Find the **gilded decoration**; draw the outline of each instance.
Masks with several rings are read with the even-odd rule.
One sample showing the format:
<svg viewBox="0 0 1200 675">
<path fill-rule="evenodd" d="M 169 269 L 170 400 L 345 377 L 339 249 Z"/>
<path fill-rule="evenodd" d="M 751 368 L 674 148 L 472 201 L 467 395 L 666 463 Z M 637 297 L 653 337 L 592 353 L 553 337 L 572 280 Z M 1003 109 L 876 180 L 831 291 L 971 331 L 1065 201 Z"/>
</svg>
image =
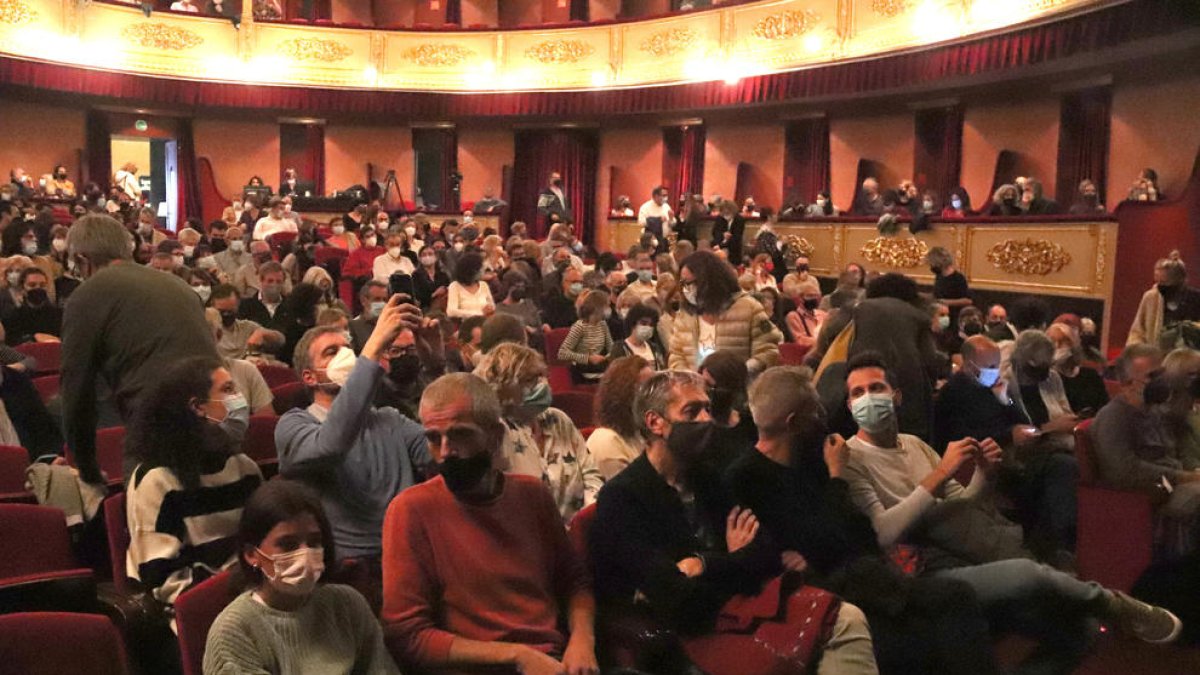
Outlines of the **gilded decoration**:
<svg viewBox="0 0 1200 675">
<path fill-rule="evenodd" d="M 190 49 L 199 46 L 204 41 L 201 36 L 191 31 L 159 22 L 143 22 L 128 26 L 121 31 L 122 36 L 132 43 L 145 48 L 180 51 Z"/>
<path fill-rule="evenodd" d="M 871 6 L 872 10 L 875 14 L 890 18 L 894 17 L 904 12 L 908 9 L 908 0 L 872 0 Z"/>
<path fill-rule="evenodd" d="M 22 25 L 30 22 L 37 16 L 37 12 L 27 4 L 21 0 L 0 0 L 0 23 L 15 25 Z"/>
<path fill-rule="evenodd" d="M 446 44 L 424 43 L 406 50 L 402 55 L 407 59 L 422 67 L 449 67 L 459 65 L 475 55 L 474 51 L 456 44 Z"/>
<path fill-rule="evenodd" d="M 752 32 L 760 38 L 770 40 L 780 40 L 789 39 L 809 32 L 819 20 L 819 16 L 810 10 L 789 10 L 769 15 L 757 22 Z"/>
<path fill-rule="evenodd" d="M 347 58 L 354 52 L 351 48 L 342 43 L 332 40 L 317 38 L 294 38 L 281 43 L 276 49 L 279 53 L 296 61 L 310 61 L 337 62 Z"/>
<path fill-rule="evenodd" d="M 1009 273 L 1041 276 L 1060 271 L 1071 262 L 1072 257 L 1061 245 L 1045 240 L 1026 239 L 1022 240 L 1009 239 L 997 243 L 988 250 L 987 259 L 997 268 Z"/>
<path fill-rule="evenodd" d="M 545 41 L 524 50 L 526 58 L 546 64 L 558 64 L 575 63 L 588 57 L 595 51 L 593 46 L 580 40 L 555 39 Z"/>
<path fill-rule="evenodd" d="M 692 28 L 674 28 L 674 29 L 658 32 L 648 37 L 641 42 L 640 49 L 657 57 L 661 57 L 673 55 L 683 51 L 695 44 L 699 36 Z"/>
<path fill-rule="evenodd" d="M 784 257 L 789 261 L 795 261 L 799 256 L 812 257 L 815 251 L 815 246 L 805 238 L 795 235 L 786 235 L 782 239 L 785 251 Z"/>
<path fill-rule="evenodd" d="M 920 266 L 925 260 L 928 254 L 929 248 L 926 243 L 913 237 L 902 238 L 884 237 L 877 237 L 866 242 L 860 250 L 860 254 L 869 262 L 895 268 L 914 268 Z"/>
</svg>

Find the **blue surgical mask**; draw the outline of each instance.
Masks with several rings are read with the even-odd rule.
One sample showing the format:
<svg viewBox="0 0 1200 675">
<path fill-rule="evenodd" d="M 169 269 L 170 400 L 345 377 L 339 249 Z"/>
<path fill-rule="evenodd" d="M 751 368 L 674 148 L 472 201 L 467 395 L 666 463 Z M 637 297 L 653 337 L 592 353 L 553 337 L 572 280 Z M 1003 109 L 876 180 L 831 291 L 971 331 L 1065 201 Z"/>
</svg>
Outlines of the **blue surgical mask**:
<svg viewBox="0 0 1200 675">
<path fill-rule="evenodd" d="M 653 279 L 653 272 L 650 270 L 638 270 L 638 278 L 640 282 L 645 283 L 650 283 Z"/>
<path fill-rule="evenodd" d="M 552 406 L 553 395 L 547 381 L 541 381 L 531 388 L 524 394 L 522 403 L 527 408 L 536 409 L 539 413 Z"/>
<path fill-rule="evenodd" d="M 951 198 L 951 206 L 956 210 L 961 210 L 963 206 L 961 199 L 955 198 Z"/>
<path fill-rule="evenodd" d="M 891 394 L 865 394 L 851 402 L 851 411 L 854 419 L 860 428 L 868 433 L 873 434 L 885 431 L 893 424 L 895 417 L 895 411 L 894 400 Z"/>
<path fill-rule="evenodd" d="M 240 394 L 234 394 L 226 397 L 223 401 L 227 412 L 225 419 L 218 425 L 230 438 L 239 443 L 243 440 L 248 429 L 250 414 L 249 405 L 245 397 Z"/>
<path fill-rule="evenodd" d="M 1000 375 L 1000 368 L 981 368 L 977 379 L 982 386 L 989 388 L 993 387 L 999 379 Z"/>
</svg>

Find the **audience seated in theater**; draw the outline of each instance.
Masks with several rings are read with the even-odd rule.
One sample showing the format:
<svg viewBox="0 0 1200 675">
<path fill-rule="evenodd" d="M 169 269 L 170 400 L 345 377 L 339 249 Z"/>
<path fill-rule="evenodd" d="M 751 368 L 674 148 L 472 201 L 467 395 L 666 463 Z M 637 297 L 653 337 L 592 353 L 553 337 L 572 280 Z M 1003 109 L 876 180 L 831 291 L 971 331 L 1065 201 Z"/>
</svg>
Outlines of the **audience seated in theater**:
<svg viewBox="0 0 1200 675">
<path fill-rule="evenodd" d="M 382 361 L 385 373 L 375 397 L 375 403 L 378 408 L 392 407 L 408 418 L 416 420 L 421 393 L 428 384 L 445 373 L 447 369 L 446 351 L 439 327 L 435 329 L 415 331 L 405 328 L 399 333 L 387 350 Z"/>
<path fill-rule="evenodd" d="M 714 350 L 729 350 L 743 358 L 752 373 L 756 373 L 778 362 L 778 345 L 782 340 L 782 335 L 756 300 L 740 291 L 734 269 L 710 251 L 699 251 L 682 262 L 680 283 L 683 299 L 683 310 L 673 322 L 668 361 L 671 369 L 695 370 Z"/>
<path fill-rule="evenodd" d="M 614 343 L 609 354 L 609 366 L 618 359 L 629 356 L 641 357 L 654 371 L 666 369 L 667 360 L 665 350 L 659 342 L 656 329 L 659 322 L 659 312 L 652 306 L 642 303 L 631 305 L 623 319 L 625 332 L 629 337 Z"/>
<path fill-rule="evenodd" d="M 583 293 L 576 303 L 578 319 L 572 324 L 558 351 L 557 358 L 570 364 L 573 381 L 577 384 L 590 383 L 597 383 L 608 364 L 610 355 L 614 342 L 606 322 L 611 311 L 608 293 L 602 290 L 590 290 Z"/>
<path fill-rule="evenodd" d="M 204 652 L 205 673 L 297 672 L 399 674 L 385 647 L 381 628 L 365 598 L 351 587 L 321 581 L 336 564 L 335 545 L 328 520 L 317 496 L 298 482 L 277 479 L 259 488 L 248 500 L 242 512 L 237 541 L 239 595 L 220 612 L 209 631 Z"/>
<path fill-rule="evenodd" d="M 477 251 L 468 251 L 459 259 L 455 268 L 452 281 L 447 290 L 447 316 L 453 319 L 460 319 L 475 316 L 490 316 L 496 311 L 490 288 L 482 279 L 483 258 Z"/>
<path fill-rule="evenodd" d="M 1073 325 L 1056 321 L 1045 332 L 1055 345 L 1054 360 L 1054 370 L 1062 380 L 1067 399 L 1072 410 L 1084 418 L 1090 418 L 1108 402 L 1109 398 L 1102 375 L 1095 369 L 1084 364 L 1085 356 L 1077 329 Z"/>
<path fill-rule="evenodd" d="M 881 194 L 878 180 L 873 177 L 867 177 L 863 181 L 860 189 L 850 209 L 850 214 L 861 216 L 878 216 L 883 214 L 884 210 L 883 198 Z"/>
<path fill-rule="evenodd" d="M 258 367 L 250 361 L 240 357 L 229 357 L 222 355 L 222 362 L 232 378 L 236 390 L 244 396 L 251 415 L 274 415 L 273 403 L 274 395 Z M 219 346 L 223 335 L 222 317 L 214 310 L 209 309 L 206 313 L 215 338 Z"/>
<path fill-rule="evenodd" d="M 1043 331 L 1030 328 L 1020 333 L 1012 348 L 1011 355 L 1002 368 L 1002 376 L 1008 384 L 1008 394 L 1014 403 L 1040 432 L 1040 442 L 1069 451 L 1074 445 L 1073 429 L 1080 420 L 1071 407 L 1066 395 L 1061 376 L 1054 370 L 1055 344 Z"/>
<path fill-rule="evenodd" d="M 373 268 L 374 262 L 377 257 L 386 253 L 385 242 L 381 236 L 370 226 L 365 226 L 357 233 L 363 245 L 351 251 L 349 256 L 342 266 L 342 276 L 360 282 L 373 276 Z"/>
<path fill-rule="evenodd" d="M 538 307 L 531 298 L 531 284 L 529 280 L 521 270 L 529 268 L 522 264 L 520 268 L 514 267 L 507 270 L 500 276 L 501 300 L 496 306 L 496 316 L 504 315 L 511 316 L 519 320 L 530 340 L 540 340 L 540 330 L 543 323 L 540 311 Z"/>
<path fill-rule="evenodd" d="M 840 214 L 839 210 L 835 206 L 828 190 L 821 190 L 815 197 L 813 203 L 803 210 L 802 216 L 811 218 L 834 217 Z M 798 216 L 802 214 L 798 212 L 794 214 Z"/>
<path fill-rule="evenodd" d="M 292 218 L 286 217 L 284 201 L 279 197 L 273 197 L 268 204 L 268 214 L 260 218 L 255 224 L 253 230 L 253 240 L 266 240 L 273 235 L 279 233 L 298 233 L 298 228 L 296 223 Z"/>
<path fill-rule="evenodd" d="M 508 203 L 495 196 L 495 191 L 493 187 L 489 186 L 483 189 L 482 193 L 483 197 L 474 203 L 474 211 L 483 214 L 498 214 Z"/>
<path fill-rule="evenodd" d="M 852 262 L 847 264 L 839 275 L 835 291 L 844 290 L 853 294 L 852 304 L 856 304 L 865 295 L 868 278 L 866 269 L 859 263 Z M 833 293 L 823 296 L 820 308 L 824 310 L 837 309 L 832 304 Z"/>
<path fill-rule="evenodd" d="M 412 274 L 416 300 L 420 307 L 426 311 L 434 307 L 435 303 L 442 306 L 446 303 L 447 289 L 451 282 L 450 278 L 442 268 L 436 250 L 427 244 L 419 250 L 418 260 L 419 264 Z"/>
<path fill-rule="evenodd" d="M 1099 200 L 1098 189 L 1095 183 L 1089 179 L 1084 179 L 1079 184 L 1075 201 L 1068 210 L 1070 215 L 1102 215 L 1106 213 L 1106 208 Z"/>
<path fill-rule="evenodd" d="M 798 292 L 794 295 L 796 308 L 786 315 L 787 328 L 794 343 L 811 348 L 815 346 L 824 324 L 828 317 L 828 312 L 819 308 L 822 298 L 819 286 L 814 283 L 801 283 L 796 284 L 795 288 Z M 807 259 L 804 266 L 807 270 Z M 808 277 L 814 281 L 816 277 Z"/>
<path fill-rule="evenodd" d="M 717 216 L 713 222 L 711 234 L 711 242 L 713 247 L 727 252 L 729 263 L 735 266 L 742 264 L 742 254 L 745 224 L 745 216 L 739 212 L 736 203 L 731 200 L 725 200 L 720 203 Z"/>
<path fill-rule="evenodd" d="M 775 267 L 770 255 L 763 253 L 758 253 L 754 257 L 746 271 L 739 279 L 739 284 L 744 291 L 751 292 L 761 291 L 768 288 L 777 289 L 778 283 L 774 273 Z"/>
<path fill-rule="evenodd" d="M 1182 337 L 1179 323 L 1200 321 L 1200 292 L 1187 285 L 1187 271 L 1179 251 L 1172 251 L 1167 257 L 1157 261 L 1154 270 L 1154 287 L 1144 293 L 1129 332 L 1126 344 L 1147 344 L 1166 349 L 1174 348 Z"/>
<path fill-rule="evenodd" d="M 74 198 L 76 194 L 75 184 L 69 178 L 67 167 L 63 165 L 58 165 L 54 167 L 54 171 L 45 178 L 44 193 L 48 196 L 67 198 Z"/>
<path fill-rule="evenodd" d="M 356 358 L 341 330 L 329 326 L 310 329 L 298 343 L 293 366 L 313 395 L 313 403 L 306 408 L 293 408 L 280 418 L 274 435 L 282 476 L 305 482 L 318 492 L 330 520 L 339 558 L 359 558 L 377 584 L 384 513 L 393 497 L 421 480 L 429 462 L 428 450 L 421 437 L 420 426 L 393 408 L 373 405 L 380 382 L 387 376 L 388 352 L 403 329 L 437 332 L 437 325 L 421 318 L 418 309 L 394 296 L 388 302 L 361 354 Z"/>
<path fill-rule="evenodd" d="M 791 305 L 782 301 L 779 291 L 775 288 L 767 287 L 760 291 L 751 293 L 751 297 L 762 305 L 764 312 L 769 318 L 774 326 L 782 333 L 782 342 L 792 342 L 792 334 L 787 324 L 785 312 Z"/>
<path fill-rule="evenodd" d="M 632 260 L 632 269 L 626 276 L 626 285 L 620 290 L 610 286 L 615 298 L 623 291 L 634 295 L 639 302 L 654 297 L 656 292 L 655 265 L 652 252 L 639 247 Z"/>
<path fill-rule="evenodd" d="M 122 420 L 128 423 L 142 394 L 161 378 L 167 367 L 189 356 L 217 356 L 212 335 L 194 291 L 172 275 L 164 275 L 130 262 L 130 235 L 123 225 L 108 216 L 91 214 L 77 220 L 68 233 L 68 250 L 83 283 L 72 295 L 72 300 L 64 309 L 60 396 L 66 440 L 70 444 L 82 479 L 91 483 L 104 483 L 95 458 L 95 433 L 97 421 L 97 387 L 102 379 L 111 389 L 114 404 Z M 127 461 L 125 472 L 133 468 Z"/>
<path fill-rule="evenodd" d="M 1161 412 L 1170 407 L 1170 383 L 1161 379 L 1162 353 L 1152 345 L 1128 345 L 1116 362 L 1116 373 L 1121 384 L 1121 391 L 1097 415 L 1091 430 L 1100 478 L 1107 485 L 1118 489 L 1136 491 L 1166 497 L 1159 513 L 1187 528 L 1186 545 L 1188 549 L 1195 547 L 1197 515 L 1200 510 L 1200 471 L 1185 467 L 1178 454 L 1179 446 Z"/>
<path fill-rule="evenodd" d="M 821 294 L 819 282 L 816 276 L 810 273 L 810 261 L 807 255 L 798 252 L 787 265 L 789 269 L 780 284 L 780 290 L 783 296 L 793 301 L 797 306 L 801 305 L 797 299 L 801 297 L 803 289 L 811 287 L 819 298 Z"/>
<path fill-rule="evenodd" d="M 1025 215 L 1056 215 L 1062 213 L 1059 204 L 1053 200 L 1043 196 L 1043 187 L 1040 181 L 1031 177 L 1025 180 L 1021 200 L 1021 207 Z"/>
<path fill-rule="evenodd" d="M 416 265 L 415 255 L 408 248 L 408 238 L 402 231 L 388 231 L 386 235 L 386 251 L 374 259 L 372 277 L 377 281 L 387 283 L 392 273 L 411 274 L 415 271 Z"/>
<path fill-rule="evenodd" d="M 225 237 L 228 244 L 224 250 L 215 253 L 214 259 L 221 271 L 232 281 L 241 269 L 252 262 L 251 254 L 247 252 L 242 229 L 237 226 L 231 226 L 225 232 Z"/>
<path fill-rule="evenodd" d="M 1029 560 L 1021 545 L 1020 530 L 996 514 L 988 486 L 996 480 L 996 470 L 1004 461 L 1002 448 L 992 439 L 965 438 L 949 444 L 942 458 L 918 438 L 899 432 L 895 407 L 899 401 L 894 376 L 878 354 L 864 353 L 851 360 L 847 367 L 849 405 L 860 431 L 846 443 L 850 453 L 844 470 L 852 501 L 871 519 L 880 546 L 914 545 L 921 577 L 968 583 L 991 620 L 993 630 L 1015 628 L 1027 632 L 1041 644 L 1020 667 L 1022 671 L 1069 672 L 1077 666 L 1098 634 L 1097 621 L 1103 621 L 1148 642 L 1170 642 L 1177 637 L 1182 624 L 1169 612 Z M 974 460 L 976 469 L 966 489 L 953 478 L 968 460 Z M 1020 606 L 1027 619 L 1014 626 L 1009 609 Z"/>
<path fill-rule="evenodd" d="M 8 345 L 15 345 L 30 342 L 60 341 L 62 331 L 62 309 L 55 305 L 51 297 L 49 277 L 41 268 L 30 266 L 21 271 L 18 278 L 18 287 L 21 292 L 21 303 L 11 310 L 3 320 Z"/>
<path fill-rule="evenodd" d="M 747 196 L 744 200 L 741 209 L 741 215 L 747 218 L 758 218 L 763 216 L 753 196 Z"/>
<path fill-rule="evenodd" d="M 756 595 L 781 568 L 779 553 L 766 536 L 759 536 L 759 526 L 753 512 L 736 507 L 721 485 L 721 477 L 706 469 L 703 461 L 715 448 L 705 383 L 699 375 L 685 371 L 658 372 L 640 386 L 634 404 L 634 414 L 646 439 L 646 451 L 612 479 L 601 492 L 591 533 L 590 550 L 602 616 L 609 620 L 628 614 L 648 614 L 658 623 L 689 638 L 713 632 L 722 607 L 736 595 Z M 858 608 L 842 602 L 816 671 L 820 673 L 877 673 L 868 624 Z M 732 652 L 762 649 L 751 633 L 725 634 Z M 824 617 L 804 617 L 798 607 L 789 603 L 782 622 L 798 635 L 806 619 L 819 621 Z M 718 673 L 746 672 L 726 666 Z M 714 669 L 697 663 L 709 673 Z"/>
<path fill-rule="evenodd" d="M 993 194 L 992 203 L 984 215 L 1010 217 L 1026 214 L 1022 208 L 1022 193 L 1016 185 L 1010 184 L 1003 184 Z"/>
<path fill-rule="evenodd" d="M 603 480 L 579 430 L 565 413 L 552 406 L 553 395 L 545 378 L 546 368 L 542 355 L 521 344 L 505 343 L 497 346 L 483 356 L 474 373 L 492 387 L 501 405 L 505 431 L 496 466 L 507 473 L 529 476 L 540 480 L 549 491 L 565 524 L 584 507 L 594 502 Z"/>
<path fill-rule="evenodd" d="M 1127 199 L 1131 201 L 1158 201 L 1166 199 L 1159 188 L 1157 172 L 1151 168 L 1146 168 L 1141 171 L 1129 190 Z"/>
<path fill-rule="evenodd" d="M 939 369 L 937 380 L 943 380 L 949 375 L 949 369 L 953 367 L 957 361 L 954 357 L 958 355 L 962 344 L 962 339 L 953 328 L 954 324 L 950 321 L 950 310 L 946 305 L 940 302 L 935 302 L 930 305 L 930 310 L 932 317 L 931 328 L 937 349 L 939 353 L 939 358 L 944 357 L 943 369 Z"/>
<path fill-rule="evenodd" d="M 248 294 L 244 292 L 238 308 L 238 317 L 254 321 L 261 326 L 282 331 L 281 327 L 277 326 L 276 316 L 286 296 L 290 291 L 283 268 L 279 263 L 269 260 L 269 252 L 255 251 L 255 261 L 264 260 L 257 265 L 255 287 L 246 286 L 246 291 L 253 291 Z M 242 279 L 249 282 L 251 271 L 244 267 L 241 273 Z M 264 245 L 261 241 L 255 245 Z"/>
<path fill-rule="evenodd" d="M 969 674 L 997 672 L 991 656 L 988 625 L 974 598 L 974 593 L 961 582 L 908 576 L 880 549 L 870 520 L 854 507 L 845 475 L 849 452 L 842 436 L 826 434 L 825 417 L 807 369 L 778 367 L 766 370 L 749 388 L 749 405 L 757 429 L 756 450 L 736 460 L 725 476 L 736 502 L 758 517 L 764 535 L 769 536 L 784 569 L 804 573 L 806 582 L 828 590 L 861 607 L 867 617 L 881 671 L 895 673 L 956 673 Z"/>
<path fill-rule="evenodd" d="M 199 356 L 181 359 L 159 373 L 156 382 L 148 389 L 131 421 L 126 449 L 136 464 L 126 488 L 126 506 L 130 536 L 125 573 L 140 582 L 160 604 L 172 605 L 180 592 L 233 564 L 237 556 L 235 535 L 242 505 L 263 480 L 257 464 L 238 450 L 238 442 L 225 428 L 238 411 L 245 415 L 245 399 L 236 391 L 228 372 L 216 357 Z"/>
<path fill-rule="evenodd" d="M 951 191 L 947 202 L 941 212 L 941 218 L 961 218 L 966 216 L 973 215 L 969 194 L 966 189 L 960 186 Z"/>
<path fill-rule="evenodd" d="M 587 446 L 604 480 L 610 480 L 639 456 L 646 447 L 631 405 L 640 384 L 651 377 L 655 371 L 647 361 L 638 356 L 627 356 L 613 360 L 602 377 L 596 396 L 596 418 L 598 426 L 587 439 Z"/>
<path fill-rule="evenodd" d="M 384 527 L 384 601 L 382 617 L 389 646 L 404 667 L 467 669 L 484 665 L 501 665 L 528 673 L 597 673 L 593 632 L 595 606 L 586 571 L 570 547 L 556 506 L 539 479 L 505 474 L 493 466 L 506 432 L 500 403 L 492 388 L 471 374 L 453 374 L 433 382 L 422 395 L 421 410 L 429 452 L 436 460 L 439 476 L 401 494 L 390 505 Z"/>
<path fill-rule="evenodd" d="M 564 260 L 560 263 L 561 269 L 557 268 L 544 278 L 546 286 L 541 305 L 544 320 L 549 328 L 569 328 L 577 319 L 576 302 L 584 290 L 581 271 Z"/>
</svg>

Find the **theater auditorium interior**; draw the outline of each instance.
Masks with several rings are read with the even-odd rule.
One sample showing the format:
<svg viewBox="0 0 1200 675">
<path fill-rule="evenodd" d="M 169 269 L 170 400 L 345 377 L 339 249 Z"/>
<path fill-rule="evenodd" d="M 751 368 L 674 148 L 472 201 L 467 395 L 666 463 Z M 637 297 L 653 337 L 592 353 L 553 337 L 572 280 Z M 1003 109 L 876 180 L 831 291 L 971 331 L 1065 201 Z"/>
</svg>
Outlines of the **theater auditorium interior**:
<svg viewBox="0 0 1200 675">
<path fill-rule="evenodd" d="M 1130 675 L 1200 673 L 1200 281 L 1200 148 L 1200 3 L 1195 0 L 0 0 L 0 222 L 0 674 L 179 675 L 394 673 L 569 675 L 987 675 L 991 673 Z"/>
</svg>

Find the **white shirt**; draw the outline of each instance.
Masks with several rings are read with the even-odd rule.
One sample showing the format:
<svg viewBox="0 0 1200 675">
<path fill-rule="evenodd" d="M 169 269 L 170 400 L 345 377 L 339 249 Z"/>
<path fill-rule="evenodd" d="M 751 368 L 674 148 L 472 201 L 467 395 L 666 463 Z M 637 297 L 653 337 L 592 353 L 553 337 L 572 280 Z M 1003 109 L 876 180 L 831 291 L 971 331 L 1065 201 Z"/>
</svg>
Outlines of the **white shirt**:
<svg viewBox="0 0 1200 675">
<path fill-rule="evenodd" d="M 170 11 L 175 11 L 193 13 L 198 13 L 199 9 L 197 6 L 177 1 L 170 6 Z"/>
<path fill-rule="evenodd" d="M 447 316 L 454 318 L 462 318 L 474 316 L 483 316 L 485 307 L 494 304 L 488 283 L 478 282 L 476 291 L 472 293 L 463 285 L 456 281 L 449 284 L 447 298 Z"/>
<path fill-rule="evenodd" d="M 672 212 L 671 208 L 665 201 L 661 205 L 657 203 L 652 199 L 644 203 L 640 208 L 638 214 L 638 221 L 640 226 L 645 227 L 649 217 L 657 217 L 661 219 L 663 230 L 663 237 L 670 232 L 670 223 Z"/>
<path fill-rule="evenodd" d="M 274 234 L 283 232 L 298 233 L 298 228 L 295 221 L 285 217 L 277 219 L 273 218 L 269 216 L 261 218 L 256 223 L 253 235 L 253 240 L 265 240 Z"/>
<path fill-rule="evenodd" d="M 392 257 L 386 252 L 381 255 L 377 256 L 373 262 L 373 279 L 384 283 L 388 283 L 391 274 L 398 272 L 411 275 L 415 271 L 415 267 L 412 262 L 407 256 L 402 255 L 397 259 Z"/>
<path fill-rule="evenodd" d="M 627 338 L 625 342 L 630 354 L 640 357 L 644 359 L 651 364 L 655 363 L 653 351 L 648 343 L 643 342 L 639 345 L 634 343 L 633 339 Z"/>
<path fill-rule="evenodd" d="M 132 199 L 139 199 L 141 192 L 139 182 L 136 175 L 123 169 L 117 171 L 114 176 L 115 181 L 122 191 Z"/>
<path fill-rule="evenodd" d="M 604 427 L 598 427 L 588 438 L 586 444 L 598 469 L 605 480 L 610 480 L 639 456 L 644 449 L 644 442 L 639 438 L 627 439 L 621 436 L 611 429 Z"/>
</svg>

